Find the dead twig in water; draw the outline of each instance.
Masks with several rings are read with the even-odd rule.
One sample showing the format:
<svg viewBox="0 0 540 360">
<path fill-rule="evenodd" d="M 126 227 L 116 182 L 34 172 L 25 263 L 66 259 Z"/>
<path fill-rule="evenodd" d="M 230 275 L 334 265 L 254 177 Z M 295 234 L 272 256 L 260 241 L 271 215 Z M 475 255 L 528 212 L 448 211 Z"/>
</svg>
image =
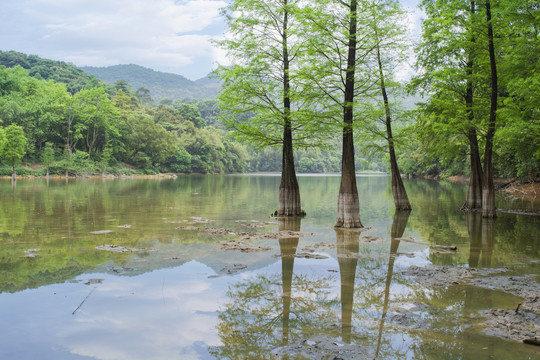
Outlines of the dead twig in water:
<svg viewBox="0 0 540 360">
<path fill-rule="evenodd" d="M 94 287 L 90 292 L 83 300 L 79 305 L 72 313 L 72 315 L 76 315 L 74 314 L 81 308 L 84 303 L 93 292 L 95 291 L 96 287 Z"/>
</svg>

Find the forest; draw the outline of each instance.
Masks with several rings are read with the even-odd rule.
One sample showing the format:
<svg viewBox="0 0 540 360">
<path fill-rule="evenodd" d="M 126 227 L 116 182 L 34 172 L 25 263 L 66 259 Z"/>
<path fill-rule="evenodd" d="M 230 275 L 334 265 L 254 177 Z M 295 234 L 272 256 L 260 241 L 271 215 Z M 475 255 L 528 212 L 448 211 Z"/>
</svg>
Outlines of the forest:
<svg viewBox="0 0 540 360">
<path fill-rule="evenodd" d="M 291 128 L 292 161 L 297 172 L 339 172 L 342 168 L 342 139 L 351 134 L 354 170 L 390 171 L 392 155 L 403 174 L 437 176 L 471 175 L 489 158 L 493 176 L 532 179 L 540 177 L 540 129 L 539 112 L 540 94 L 538 18 L 538 4 L 529 0 L 495 1 L 422 1 L 425 17 L 421 38 L 414 42 L 406 36 L 406 15 L 395 1 L 350 1 L 331 11 L 326 1 L 320 0 L 309 6 L 297 1 L 273 1 L 264 9 L 251 0 L 237 0 L 229 7 L 228 20 L 232 38 L 217 43 L 234 59 L 243 59 L 234 65 L 218 68 L 214 75 L 222 81 L 220 96 L 214 99 L 163 99 L 156 103 L 147 87 L 133 88 L 123 79 L 108 84 L 72 65 L 11 51 L 0 51 L 0 174 L 5 175 L 75 175 L 90 174 L 223 173 L 282 170 L 283 126 Z M 393 76 L 409 55 L 408 49 L 415 49 L 416 75 L 407 81 Z M 353 73 L 347 59 L 353 46 L 356 51 Z M 351 18 L 357 27 L 354 46 L 351 41 Z M 353 89 L 349 98 L 337 99 L 348 87 Z M 402 106 L 412 97 L 419 99 L 413 107 Z M 283 39 L 288 39 L 287 58 L 283 56 Z M 340 119 L 344 111 L 350 113 L 348 121 Z M 290 82 L 287 88 L 281 87 L 285 77 Z M 282 72 L 284 58 L 289 68 Z M 289 107 L 282 104 L 284 97 L 289 100 Z M 282 35 L 264 38 L 260 34 Z M 236 41 L 241 34 L 252 34 Z M 392 132 L 387 132 L 390 119 Z"/>
<path fill-rule="evenodd" d="M 131 84 L 121 80 L 108 84 L 70 64 L 41 58 L 12 51 L 0 51 L 0 127 L 7 129 L 12 125 L 20 127 L 24 136 L 24 145 L 13 159 L 7 153 L 1 156 L 0 175 L 11 175 L 14 164 L 16 174 L 44 176 L 48 172 L 58 175 L 121 174 L 156 174 L 161 172 L 194 173 L 274 172 L 281 169 L 281 156 L 278 148 L 264 148 L 257 151 L 231 137 L 225 125 L 220 119 L 217 99 L 198 100 L 191 98 L 178 99 L 162 98 L 157 104 L 147 88 L 132 89 Z M 314 149 L 301 149 L 298 154 L 298 166 L 301 172 L 314 173 L 339 172 L 339 158 L 337 149 Z M 359 170 L 384 171 L 384 159 L 359 158 L 358 165 Z M 15 143 L 10 139 L 9 147 L 15 149 Z"/>
</svg>

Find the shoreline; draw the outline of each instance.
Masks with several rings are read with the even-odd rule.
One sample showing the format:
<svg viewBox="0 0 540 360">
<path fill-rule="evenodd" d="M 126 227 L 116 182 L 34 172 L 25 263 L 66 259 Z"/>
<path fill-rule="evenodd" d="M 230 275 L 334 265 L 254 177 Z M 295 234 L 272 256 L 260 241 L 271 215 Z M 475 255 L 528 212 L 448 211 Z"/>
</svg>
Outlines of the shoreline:
<svg viewBox="0 0 540 360">
<path fill-rule="evenodd" d="M 538 202 L 540 205 L 540 179 L 529 180 L 519 179 L 498 178 L 494 179 L 496 191 L 500 191 L 509 196 L 533 202 Z M 192 175 L 240 175 L 263 174 L 278 174 L 280 173 L 269 172 L 261 173 L 257 172 L 251 173 L 244 173 L 216 174 L 188 173 L 170 173 L 148 174 L 91 174 L 71 175 L 67 177 L 68 180 L 87 179 L 173 179 L 179 176 Z M 413 176 L 404 174 L 403 177 L 410 179 L 425 179 L 439 181 L 447 181 L 452 183 L 467 184 L 469 180 L 468 176 L 461 175 L 457 176 L 452 176 L 443 179 L 437 176 Z M 46 179 L 46 176 L 38 175 L 17 175 L 17 179 Z M 298 174 L 298 176 L 307 175 L 315 176 L 318 175 L 341 175 L 338 173 L 308 173 L 304 174 Z M 370 175 L 385 175 L 385 173 L 367 172 L 356 172 L 357 175 L 369 174 Z M 48 179 L 66 179 L 66 175 L 50 175 Z M 0 179 L 11 180 L 11 176 L 3 175 Z"/>
</svg>

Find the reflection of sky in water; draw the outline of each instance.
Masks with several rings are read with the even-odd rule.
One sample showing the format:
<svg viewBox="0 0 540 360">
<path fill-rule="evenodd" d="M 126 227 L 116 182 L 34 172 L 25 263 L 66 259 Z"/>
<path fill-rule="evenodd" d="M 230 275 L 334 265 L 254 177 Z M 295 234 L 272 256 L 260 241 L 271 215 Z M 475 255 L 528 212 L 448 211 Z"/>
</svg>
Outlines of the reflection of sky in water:
<svg viewBox="0 0 540 360">
<path fill-rule="evenodd" d="M 12 346 L 17 343 L 24 352 L 36 359 L 61 358 L 78 358 L 74 356 L 64 357 L 60 354 L 68 350 L 73 354 L 101 359 L 170 359 L 174 358 L 191 359 L 208 358 L 206 347 L 219 344 L 219 338 L 215 332 L 217 311 L 227 286 L 227 281 L 207 278 L 215 273 L 203 264 L 192 261 L 177 268 L 156 271 L 133 277 L 121 277 L 102 274 L 92 274 L 92 278 L 102 278 L 104 283 L 93 285 L 81 285 L 88 278 L 80 276 L 81 283 L 52 285 L 33 290 L 31 295 L 24 292 L 2 296 L 1 306 L 4 310 L 12 305 L 18 309 L 16 313 L 6 314 L 2 322 L 11 329 L 0 339 L 0 348 L 9 349 L 10 353 L 0 350 L 0 358 L 21 358 L 13 355 L 20 353 Z M 76 313 L 71 314 L 92 289 L 96 288 Z M 48 327 L 44 333 L 44 324 Z"/>
<path fill-rule="evenodd" d="M 171 189 L 155 204 L 140 199 L 154 199 L 161 193 L 142 188 L 140 194 L 129 188 L 130 197 L 137 199 L 136 203 L 126 203 L 126 209 L 145 210 L 144 216 L 122 218 L 112 210 L 104 213 L 98 229 L 114 229 L 114 233 L 84 238 L 88 258 L 77 258 L 77 252 L 66 250 L 64 257 L 58 256 L 59 269 L 52 273 L 37 265 L 50 259 L 59 243 L 44 244 L 44 239 L 61 239 L 64 234 L 56 227 L 32 243 L 32 223 L 15 239 L 22 244 L 19 251 L 7 252 L 3 259 L 22 254 L 25 248 L 42 248 L 40 257 L 24 260 L 25 286 L 34 289 L 0 294 L 0 359 L 210 359 L 209 347 L 227 347 L 217 328 L 232 298 L 228 292 L 230 286 L 257 283 L 259 276 L 271 279 L 269 300 L 253 299 L 248 302 L 250 306 L 264 306 L 270 302 L 274 316 L 281 311 L 275 304 L 281 304 L 282 267 L 279 243 L 275 239 L 249 240 L 253 244 L 272 247 L 268 252 L 247 253 L 221 250 L 222 237 L 175 229 L 193 214 L 216 220 L 207 226 L 247 231 L 235 221 L 241 219 L 267 221 L 273 205 L 266 197 L 274 198 L 266 183 L 260 189 L 251 184 L 244 196 L 224 197 L 234 209 L 245 203 L 252 204 L 240 213 L 221 213 L 214 193 L 201 189 L 172 182 Z M 439 345 L 457 349 L 476 348 L 461 324 L 460 309 L 481 309 L 499 304 L 515 306 L 514 298 L 461 288 L 431 289 L 421 284 L 411 285 L 400 272 L 411 265 L 448 264 L 466 266 L 473 251 L 465 217 L 457 210 L 462 196 L 445 198 L 445 212 L 431 208 L 435 202 L 439 207 L 443 202 L 430 200 L 429 196 L 415 197 L 415 190 L 439 196 L 441 190 L 427 187 L 411 188 L 411 197 L 419 204 L 412 213 L 397 249 L 390 239 L 393 212 L 387 178 L 362 177 L 359 182 L 365 195 L 361 201 L 361 219 L 370 229 L 360 233 L 357 251 L 349 258 L 358 259 L 354 279 L 353 342 L 370 349 L 378 337 L 391 249 L 396 252 L 382 339 L 381 359 L 416 358 L 422 351 L 437 353 L 438 349 L 429 345 L 436 338 Z M 316 253 L 329 255 L 326 259 L 294 259 L 291 309 L 299 309 L 299 298 L 315 305 L 309 314 L 291 313 L 290 336 L 309 336 L 329 325 L 334 326 L 327 332 L 341 342 L 341 277 L 339 261 L 348 266 L 347 252 L 338 254 L 333 226 L 335 219 L 335 198 L 339 177 L 299 177 L 310 195 L 303 198 L 310 215 L 302 220 L 301 231 L 316 233 L 299 239 L 296 253 L 305 253 L 310 246 Z M 148 254 L 102 257 L 72 282 L 71 263 L 94 258 L 94 241 L 108 244 L 109 240 L 131 247 L 153 248 Z M 405 311 L 412 311 L 421 324 L 437 325 L 439 330 L 422 333 L 398 323 Z M 433 256 L 425 243 L 458 245 L 456 254 Z M 218 181 L 272 180 L 270 185 L 277 189 L 278 177 L 231 177 L 223 178 L 209 177 L 210 185 Z M 86 222 L 73 230 L 84 235 L 96 229 L 93 223 L 86 228 Z M 507 260 L 502 257 L 501 250 L 493 249 L 493 266 Z M 146 224 L 149 228 L 141 237 L 149 241 L 129 242 Z M 27 219 L 38 219 L 32 209 L 41 207 L 28 204 Z M 503 216 L 497 221 L 498 226 L 507 225 L 515 216 Z M 116 218 L 119 224 L 134 224 L 130 229 L 119 229 L 109 220 Z M 248 267 L 230 275 L 227 270 L 234 269 L 234 263 Z M 504 343 L 497 349 L 508 348 L 512 353 L 518 345 Z M 278 225 L 272 224 L 257 231 L 277 231 Z M 322 292 L 310 292 L 310 285 L 321 284 Z M 475 359 L 459 355 L 457 350 L 448 359 Z M 89 210 L 83 207 L 77 215 L 84 220 Z M 414 181 L 407 184 L 428 186 L 435 183 Z M 101 283 L 84 285 L 89 279 L 104 279 Z M 478 331 L 476 344 L 487 344 Z M 281 325 L 278 320 L 274 332 L 280 338 Z M 123 268 L 134 268 L 118 274 L 113 271 Z M 107 206 L 124 201 L 113 198 Z M 8 243 L 3 250 L 7 251 L 16 246 Z M 110 192 L 123 194 L 124 187 Z M 84 189 L 77 188 L 72 194 L 80 194 Z M 11 273 L 3 279 L 9 285 Z M 491 248 L 481 249 L 491 256 Z M 305 320 L 310 328 L 300 328 Z M 332 245 L 316 247 L 319 242 Z M 520 247 L 510 250 L 520 254 Z M 79 310 L 72 314 L 88 295 Z M 262 211 L 254 213 L 253 206 Z"/>
<path fill-rule="evenodd" d="M 106 280 L 87 301 L 76 315 L 77 323 L 72 330 L 69 325 L 61 335 L 74 353 L 96 357 L 100 359 L 170 359 L 174 354 L 183 353 L 183 358 L 190 358 L 200 350 L 201 342 L 206 345 L 218 345 L 219 339 L 213 332 L 216 322 L 215 315 L 223 290 L 220 284 L 208 279 L 208 275 L 212 275 L 213 271 L 200 263 L 190 262 L 178 268 L 154 272 L 138 276 L 136 281 L 130 278 L 118 277 Z"/>
</svg>

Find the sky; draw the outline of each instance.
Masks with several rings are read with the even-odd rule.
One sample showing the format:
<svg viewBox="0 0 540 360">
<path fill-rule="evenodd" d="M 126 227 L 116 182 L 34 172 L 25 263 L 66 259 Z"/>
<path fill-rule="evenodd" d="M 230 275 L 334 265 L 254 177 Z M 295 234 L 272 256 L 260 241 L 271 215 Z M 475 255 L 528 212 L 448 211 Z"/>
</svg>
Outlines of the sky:
<svg viewBox="0 0 540 360">
<path fill-rule="evenodd" d="M 192 80 L 204 77 L 219 63 L 226 62 L 223 52 L 213 46 L 210 40 L 222 37 L 226 30 L 225 20 L 220 16 L 220 9 L 226 6 L 226 0 L 2 0 L 0 16 L 0 51 L 12 50 L 49 59 L 68 62 L 78 66 L 107 66 L 121 64 L 136 64 L 159 71 L 178 74 Z M 413 33 L 418 31 L 420 12 L 414 8 L 419 0 L 400 0 L 405 8 L 411 11 L 410 23 Z"/>
</svg>

